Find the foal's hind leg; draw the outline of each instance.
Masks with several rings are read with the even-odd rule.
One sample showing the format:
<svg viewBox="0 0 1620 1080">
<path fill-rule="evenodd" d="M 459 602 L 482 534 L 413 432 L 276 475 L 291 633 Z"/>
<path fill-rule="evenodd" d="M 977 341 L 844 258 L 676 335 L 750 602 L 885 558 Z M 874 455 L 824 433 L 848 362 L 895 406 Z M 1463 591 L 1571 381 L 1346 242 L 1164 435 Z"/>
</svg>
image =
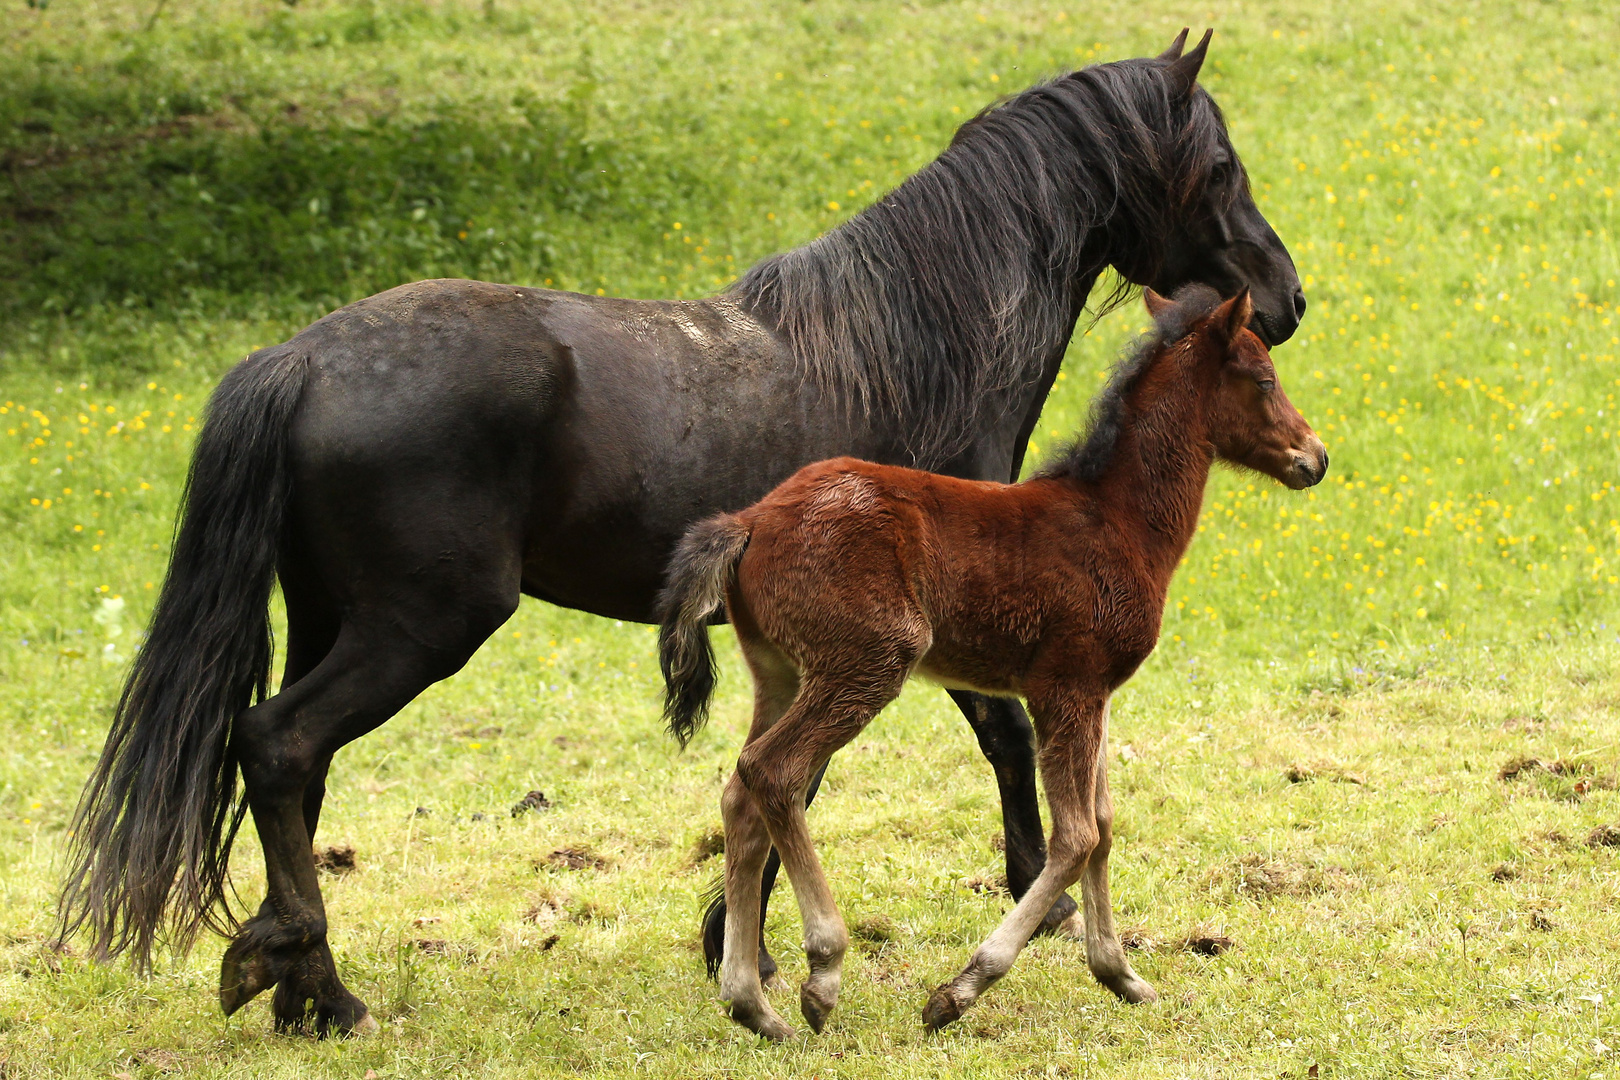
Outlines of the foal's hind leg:
<svg viewBox="0 0 1620 1080">
<path fill-rule="evenodd" d="M 1098 840 L 1089 857 L 1081 881 L 1085 912 L 1085 937 L 1089 968 L 1098 981 L 1122 999 L 1131 1003 L 1156 1001 L 1158 996 L 1151 985 L 1137 975 L 1130 966 L 1115 930 L 1109 890 L 1108 861 L 1110 855 L 1114 809 L 1107 778 L 1106 728 L 1096 767 L 1095 812 Z"/>
<path fill-rule="evenodd" d="M 745 747 L 738 761 L 738 775 L 756 799 L 791 881 L 801 914 L 809 973 L 800 991 L 801 1014 L 818 1034 L 839 997 L 843 959 L 849 943 L 848 931 L 838 911 L 808 831 L 803 796 L 811 776 L 897 695 L 910 667 L 908 660 L 895 660 L 891 670 L 874 672 L 856 685 L 806 676 L 799 694 L 785 716 L 774 728 Z"/>
<path fill-rule="evenodd" d="M 734 1020 L 759 1034 L 778 1041 L 791 1036 L 792 1030 L 765 998 L 759 959 L 763 914 L 761 874 L 771 842 L 759 803 L 737 774 L 727 784 L 721 805 L 726 849 L 724 926 L 725 936 L 720 978 L 720 995 Z M 748 656 L 755 684 L 755 712 L 748 739 L 750 743 L 770 730 L 788 708 L 798 688 L 798 675 L 785 658 L 761 645 Z"/>
<path fill-rule="evenodd" d="M 1008 887 L 1015 900 L 1022 898 L 1045 864 L 1046 848 L 1039 805 L 1034 731 L 1021 704 L 1014 699 L 950 689 L 948 693 L 971 725 L 983 754 L 994 769 L 1002 811 Z M 1064 892 L 1045 915 L 1036 933 L 1062 932 L 1077 939 L 1082 933 L 1076 903 Z"/>
</svg>

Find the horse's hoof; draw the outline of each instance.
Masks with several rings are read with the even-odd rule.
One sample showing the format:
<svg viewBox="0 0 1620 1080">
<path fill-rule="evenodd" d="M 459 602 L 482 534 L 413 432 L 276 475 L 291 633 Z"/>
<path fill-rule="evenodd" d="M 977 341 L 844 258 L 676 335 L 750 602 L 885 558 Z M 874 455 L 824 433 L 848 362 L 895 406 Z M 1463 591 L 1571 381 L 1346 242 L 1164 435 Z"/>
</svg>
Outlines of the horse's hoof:
<svg viewBox="0 0 1620 1080">
<path fill-rule="evenodd" d="M 801 987 L 800 994 L 801 1013 L 815 1033 L 819 1034 L 823 1031 L 827 1018 L 836 1003 L 836 999 L 828 1000 L 821 994 L 812 989 L 808 982 Z"/>
<path fill-rule="evenodd" d="M 219 992 L 219 999 L 224 1014 L 228 1017 L 272 985 L 273 980 L 262 954 L 237 940 L 227 949 L 222 959 Z"/>
<path fill-rule="evenodd" d="M 925 1028 L 930 1032 L 936 1032 L 960 1018 L 963 1012 L 963 1008 L 953 993 L 951 984 L 947 983 L 939 987 L 933 992 L 925 1005 L 922 1017 Z"/>
<path fill-rule="evenodd" d="M 1046 914 L 1035 932 L 1035 936 L 1054 934 L 1061 934 L 1084 941 L 1084 927 L 1083 916 L 1075 901 L 1066 893 L 1061 895 Z M 1071 927 L 1077 927 L 1079 932 L 1075 933 Z"/>
<path fill-rule="evenodd" d="M 769 988 L 777 976 L 779 967 L 773 956 L 766 950 L 762 943 L 759 952 L 758 966 L 761 983 Z"/>
</svg>

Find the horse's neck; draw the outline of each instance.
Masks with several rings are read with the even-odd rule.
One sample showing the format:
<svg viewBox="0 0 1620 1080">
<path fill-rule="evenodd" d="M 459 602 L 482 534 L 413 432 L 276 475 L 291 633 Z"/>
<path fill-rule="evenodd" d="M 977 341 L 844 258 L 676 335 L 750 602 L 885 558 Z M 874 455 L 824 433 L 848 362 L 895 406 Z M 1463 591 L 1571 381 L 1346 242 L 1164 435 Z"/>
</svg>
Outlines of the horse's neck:
<svg viewBox="0 0 1620 1080">
<path fill-rule="evenodd" d="M 1139 549 L 1146 554 L 1155 577 L 1167 584 L 1195 533 L 1214 453 L 1202 417 L 1201 389 L 1194 380 L 1178 377 L 1170 379 L 1168 390 L 1125 417 L 1116 455 L 1104 480 L 1112 499 L 1129 508 L 1131 515 L 1144 526 Z"/>
</svg>

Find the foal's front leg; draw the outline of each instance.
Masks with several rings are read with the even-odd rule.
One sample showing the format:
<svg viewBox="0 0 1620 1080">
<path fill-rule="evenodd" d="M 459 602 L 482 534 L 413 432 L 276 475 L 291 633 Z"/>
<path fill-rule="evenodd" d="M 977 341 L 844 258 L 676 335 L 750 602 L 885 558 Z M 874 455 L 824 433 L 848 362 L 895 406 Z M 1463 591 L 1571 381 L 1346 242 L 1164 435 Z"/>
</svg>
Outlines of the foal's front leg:
<svg viewBox="0 0 1620 1080">
<path fill-rule="evenodd" d="M 1106 694 L 1082 695 L 1053 691 L 1043 695 L 1031 687 L 1029 697 L 1038 737 L 1041 772 L 1051 813 L 1052 831 L 1046 865 L 1024 896 L 976 952 L 959 976 L 934 990 L 923 1010 L 923 1021 L 928 1030 L 937 1030 L 959 1018 L 993 983 L 1006 974 L 1054 902 L 1080 878 L 1099 839 L 1095 797 L 1097 769 L 1105 727 Z"/>
<path fill-rule="evenodd" d="M 1109 890 L 1108 861 L 1111 849 L 1114 809 L 1108 782 L 1106 727 L 1097 763 L 1095 811 L 1099 839 L 1088 860 L 1081 880 L 1085 914 L 1085 936 L 1089 968 L 1098 981 L 1127 1003 L 1155 1002 L 1159 998 L 1153 987 L 1134 972 L 1129 963 L 1115 929 Z"/>
</svg>

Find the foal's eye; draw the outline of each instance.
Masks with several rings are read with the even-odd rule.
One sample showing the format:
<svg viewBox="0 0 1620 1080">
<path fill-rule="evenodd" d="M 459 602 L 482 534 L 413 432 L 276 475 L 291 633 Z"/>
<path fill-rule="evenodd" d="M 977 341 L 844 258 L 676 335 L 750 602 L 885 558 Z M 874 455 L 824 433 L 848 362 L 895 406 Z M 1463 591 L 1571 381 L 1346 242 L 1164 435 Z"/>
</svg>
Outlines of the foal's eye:
<svg viewBox="0 0 1620 1080">
<path fill-rule="evenodd" d="M 1256 381 L 1258 389 L 1263 393 L 1270 393 L 1275 387 L 1275 381 L 1270 379 L 1261 379 Z"/>
</svg>

